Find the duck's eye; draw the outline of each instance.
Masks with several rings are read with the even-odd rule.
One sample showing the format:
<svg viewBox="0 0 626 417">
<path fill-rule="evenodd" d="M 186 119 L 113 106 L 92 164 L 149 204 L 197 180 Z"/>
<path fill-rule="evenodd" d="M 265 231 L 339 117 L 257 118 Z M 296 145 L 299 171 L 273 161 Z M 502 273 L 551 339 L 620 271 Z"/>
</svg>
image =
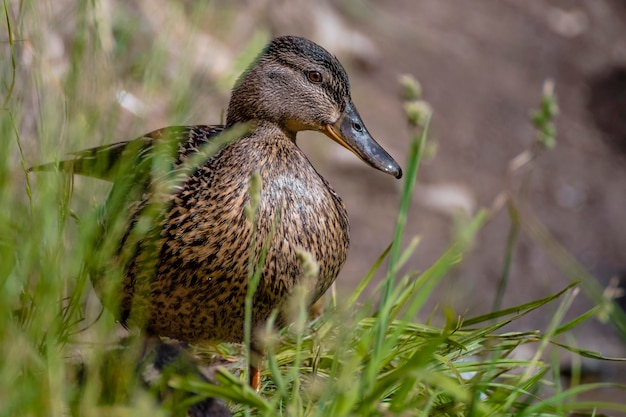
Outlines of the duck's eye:
<svg viewBox="0 0 626 417">
<path fill-rule="evenodd" d="M 322 76 L 320 72 L 316 71 L 310 71 L 307 73 L 308 77 L 308 78 L 311 82 L 318 83 L 322 82 Z"/>
</svg>

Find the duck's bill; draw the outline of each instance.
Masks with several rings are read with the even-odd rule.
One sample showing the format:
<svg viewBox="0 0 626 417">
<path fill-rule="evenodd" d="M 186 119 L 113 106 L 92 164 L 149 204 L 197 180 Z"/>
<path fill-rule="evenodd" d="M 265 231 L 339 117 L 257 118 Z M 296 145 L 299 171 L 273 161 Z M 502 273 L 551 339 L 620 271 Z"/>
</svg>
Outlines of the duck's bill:
<svg viewBox="0 0 626 417">
<path fill-rule="evenodd" d="M 402 174 L 401 168 L 389 154 L 371 137 L 352 102 L 349 100 L 344 111 L 336 123 L 324 126 L 326 135 L 355 154 L 362 160 L 369 165 L 379 170 L 390 174 L 397 178 L 401 178 Z"/>
</svg>

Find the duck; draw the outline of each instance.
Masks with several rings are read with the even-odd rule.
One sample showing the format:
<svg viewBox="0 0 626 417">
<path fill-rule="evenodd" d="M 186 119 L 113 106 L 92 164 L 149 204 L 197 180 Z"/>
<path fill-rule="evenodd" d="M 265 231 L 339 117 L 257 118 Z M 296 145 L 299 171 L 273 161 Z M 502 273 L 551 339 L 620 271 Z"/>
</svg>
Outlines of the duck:
<svg viewBox="0 0 626 417">
<path fill-rule="evenodd" d="M 283 36 L 272 39 L 234 84 L 224 125 L 173 126 L 159 129 L 135 139 L 76 152 L 64 161 L 36 166 L 31 171 L 55 170 L 104 179 L 113 183 L 100 224 L 93 250 L 95 254 L 113 245 L 112 254 L 93 256 L 90 277 L 102 299 L 113 286 L 116 314 L 125 327 L 136 325 L 148 335 L 175 339 L 187 343 L 244 341 L 246 295 L 255 264 L 260 272 L 252 301 L 251 330 L 262 328 L 274 310 L 279 310 L 279 324 L 285 320 L 280 311 L 306 273 L 302 254 L 308 254 L 318 268 L 309 285 L 308 301 L 312 304 L 334 283 L 347 257 L 350 240 L 348 214 L 341 198 L 317 171 L 295 141 L 299 131 L 318 131 L 353 153 L 368 166 L 399 179 L 403 169 L 369 133 L 352 100 L 348 75 L 338 59 L 318 44 L 298 36 Z M 112 264 L 123 269 L 123 282 L 116 287 L 102 278 Z M 255 362 L 250 369 L 250 383 L 258 390 L 260 382 L 260 364 Z M 213 154 L 193 160 L 212 144 Z M 252 348 L 262 357 L 262 349 L 254 339 Z M 220 140 L 234 130 L 235 138 Z"/>
</svg>

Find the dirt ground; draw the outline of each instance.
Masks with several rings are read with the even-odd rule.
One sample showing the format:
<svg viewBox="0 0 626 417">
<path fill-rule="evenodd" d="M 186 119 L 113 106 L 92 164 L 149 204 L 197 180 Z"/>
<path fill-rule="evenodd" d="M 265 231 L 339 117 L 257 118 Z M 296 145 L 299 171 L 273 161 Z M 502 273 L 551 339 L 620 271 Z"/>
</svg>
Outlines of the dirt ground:
<svg viewBox="0 0 626 417">
<path fill-rule="evenodd" d="M 350 22 L 374 44 L 374 54 L 351 61 L 350 69 L 356 102 L 370 130 L 401 160 L 409 142 L 398 99 L 397 75 L 410 72 L 422 82 L 425 98 L 435 110 L 430 133 L 439 148 L 434 158 L 425 163 L 418 176 L 418 187 L 407 234 L 423 237 L 416 255 L 410 262 L 412 268 L 423 270 L 442 253 L 450 240 L 453 228 L 452 212 L 459 210 L 474 213 L 479 207 L 488 207 L 505 186 L 504 178 L 509 161 L 528 147 L 535 137 L 528 113 L 538 106 L 543 80 L 550 79 L 555 82 L 559 105 L 557 148 L 543 153 L 534 166 L 527 200 L 543 224 L 604 286 L 615 276 L 626 282 L 626 30 L 626 3 L 620 0 L 527 2 L 491 0 L 475 2 L 424 0 L 417 2 L 396 0 L 373 6 L 366 17 Z M 369 264 L 384 248 L 387 242 L 380 236 L 391 236 L 397 197 L 397 184 L 355 164 L 349 168 L 331 162 L 327 173 L 346 200 L 352 219 L 353 251 L 338 285 L 347 288 L 365 273 Z M 503 211 L 480 232 L 473 251 L 453 276 L 446 277 L 435 304 L 452 307 L 459 315 L 486 312 L 492 306 L 503 263 L 504 249 L 510 222 Z M 539 246 L 522 231 L 503 304 L 510 306 L 542 297 L 561 289 L 569 282 Z M 576 344 L 611 356 L 626 356 L 626 344 L 610 327 L 592 319 L 575 331 Z M 626 365 L 594 362 L 588 371 L 600 380 L 625 379 Z M 544 330 L 555 306 L 515 324 Z M 579 295 L 571 311 L 572 317 L 590 307 L 585 295 Z"/>
<path fill-rule="evenodd" d="M 511 1 L 443 2 L 434 1 L 390 2 L 370 12 L 375 18 L 368 21 L 367 34 L 376 46 L 377 57 L 366 70 L 352 70 L 356 102 L 371 130 L 400 160 L 409 144 L 397 95 L 397 75 L 411 72 L 422 82 L 425 98 L 435 110 L 430 134 L 439 147 L 436 156 L 425 164 L 418 177 L 419 186 L 408 233 L 422 235 L 422 242 L 412 265 L 424 269 L 449 242 L 452 228 L 450 213 L 457 209 L 473 212 L 490 204 L 504 186 L 504 176 L 510 160 L 528 147 L 535 137 L 528 114 L 538 106 L 543 81 L 549 78 L 555 82 L 560 111 L 557 121 L 558 146 L 539 157 L 532 175 L 529 203 L 550 232 L 586 267 L 604 283 L 626 271 L 626 121 L 626 4 L 618 1 L 515 2 Z M 354 240 L 353 258 L 346 268 L 344 282 L 362 275 L 360 257 L 374 258 L 386 244 L 379 236 L 391 236 L 391 223 L 397 202 L 393 181 L 361 168 L 357 175 L 347 175 L 348 181 L 334 180 L 351 207 Z M 502 266 L 505 239 L 509 229 L 509 220 L 504 212 L 490 222 L 477 239 L 475 250 L 446 288 L 446 299 L 458 311 L 479 312 L 490 306 Z M 523 235 L 516 253 L 505 305 L 531 300 L 563 287 L 568 279 L 557 271 L 540 248 Z M 625 353 L 625 345 L 615 343 L 613 354 Z M 382 190 L 374 196 L 368 191 L 374 187 Z M 544 317 L 533 325 L 540 326 L 550 318 Z M 441 203 L 438 192 L 448 196 Z M 336 169 L 350 174 L 344 166 Z"/>
<path fill-rule="evenodd" d="M 495 197 L 505 188 L 505 175 L 509 161 L 529 147 L 535 138 L 528 114 L 538 106 L 543 82 L 549 78 L 555 82 L 559 105 L 557 147 L 542 154 L 533 167 L 527 202 L 547 228 L 605 287 L 613 276 L 626 281 L 626 7 L 624 0 L 546 0 L 524 1 L 506 0 L 454 1 L 426 0 L 353 1 L 249 0 L 241 10 L 224 1 L 212 2 L 210 7 L 233 10 L 227 16 L 235 29 L 216 38 L 211 36 L 222 29 L 213 19 L 186 32 L 164 22 L 191 16 L 191 7 L 168 14 L 173 5 L 164 1 L 102 1 L 106 13 L 131 19 L 137 33 L 165 49 L 193 45 L 186 36 L 193 32 L 204 49 L 194 54 L 194 78 L 213 80 L 259 28 L 269 28 L 272 35 L 293 34 L 309 37 L 339 56 L 350 74 L 354 100 L 370 132 L 403 164 L 410 141 L 399 96 L 398 75 L 408 73 L 418 78 L 434 113 L 429 135 L 437 147 L 436 154 L 422 165 L 406 237 L 421 236 L 421 243 L 406 268 L 425 270 L 450 244 L 457 214 L 474 215 L 480 207 L 490 207 Z M 350 213 L 352 242 L 350 256 L 338 282 L 339 292 L 352 289 L 391 240 L 402 183 L 367 167 L 350 154 L 317 135 L 302 135 L 299 142 L 319 169 L 343 197 Z M 491 309 L 503 263 L 506 238 L 510 223 L 506 212 L 500 212 L 479 234 L 472 252 L 444 282 L 429 306 L 449 307 L 459 314 L 474 315 Z M 511 306 L 546 296 L 565 287 L 570 281 L 531 238 L 522 231 L 515 254 L 503 306 Z M 67 48 L 73 35 L 72 1 L 65 0 L 56 12 L 53 7 L 40 14 L 51 13 L 44 39 L 49 46 L 39 51 L 54 73 L 67 71 Z M 626 344 L 609 326 L 592 319 L 574 331 L 577 345 L 611 356 L 626 356 Z M 123 122 L 137 117 L 122 114 L 119 130 L 127 139 L 173 120 L 167 115 L 167 86 L 161 96 L 141 97 L 150 111 L 138 122 Z M 227 98 L 199 88 L 197 95 L 214 96 L 191 104 L 191 116 L 173 123 L 216 123 Z M 604 380 L 626 379 L 626 366 L 595 362 L 588 367 L 591 377 Z M 556 305 L 521 321 L 511 330 L 546 329 Z M 570 317 L 585 311 L 590 304 L 582 293 L 573 306 Z M 121 76 L 111 75 L 112 80 L 100 79 L 93 89 L 125 83 Z M 34 126 L 22 125 L 23 137 L 36 137 Z M 128 58 L 139 51 L 130 49 L 122 55 Z M 74 150 L 70 143 L 61 144 L 68 151 Z M 112 63 L 120 68 L 131 64 Z"/>
</svg>

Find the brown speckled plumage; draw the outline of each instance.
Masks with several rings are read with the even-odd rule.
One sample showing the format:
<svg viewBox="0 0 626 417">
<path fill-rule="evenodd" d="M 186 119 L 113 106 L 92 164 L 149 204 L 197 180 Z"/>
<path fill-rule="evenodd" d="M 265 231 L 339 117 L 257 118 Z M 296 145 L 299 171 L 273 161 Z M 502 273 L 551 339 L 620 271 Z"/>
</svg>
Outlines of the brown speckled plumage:
<svg viewBox="0 0 626 417">
<path fill-rule="evenodd" d="M 164 209 L 155 217 L 157 225 L 146 236 L 132 237 L 142 214 L 155 198 L 154 179 L 137 183 L 145 188 L 137 195 L 128 192 L 129 219 L 118 256 L 126 269 L 121 302 L 123 322 L 135 320 L 150 333 L 191 342 L 210 340 L 239 342 L 243 339 L 244 303 L 248 282 L 253 222 L 245 214 L 250 202 L 249 188 L 252 176 L 257 172 L 261 180 L 255 255 L 259 255 L 264 242 L 269 242 L 267 256 L 253 304 L 253 327 L 261 326 L 274 308 L 279 308 L 303 274 L 297 251 L 309 251 L 320 267 L 310 302 L 319 298 L 335 280 L 346 258 L 349 244 L 348 217 L 341 199 L 317 172 L 296 144 L 296 132 L 303 130 L 319 130 L 354 152 L 367 163 L 399 178 L 402 170 L 369 135 L 351 101 L 347 76 L 338 60 L 316 44 L 298 37 L 283 37 L 273 40 L 236 84 L 228 110 L 226 126 L 197 126 L 165 128 L 132 141 L 77 153 L 75 159 L 60 163 L 60 167 L 78 174 L 93 175 L 116 182 L 112 167 L 133 147 L 136 161 L 143 161 L 159 143 L 173 143 L 176 150 L 171 168 L 176 169 L 203 144 L 209 142 L 224 129 L 240 123 L 251 123 L 251 131 L 220 149 L 203 165 L 183 176 L 174 191 L 161 195 Z M 99 173 L 89 172 L 97 161 Z"/>
<path fill-rule="evenodd" d="M 311 165 L 295 143 L 267 126 L 258 128 L 251 134 L 224 148 L 184 182 L 182 190 L 171 197 L 172 205 L 163 222 L 156 278 L 141 275 L 140 254 L 132 259 L 126 279 L 123 303 L 124 310 L 129 312 L 133 282 L 151 282 L 147 329 L 152 333 L 189 341 L 207 340 L 242 341 L 243 335 L 244 301 L 247 287 L 252 223 L 245 215 L 244 208 L 250 204 L 249 187 L 251 175 L 257 171 L 261 179 L 261 196 L 257 219 L 257 253 L 270 238 L 265 266 L 254 300 L 254 325 L 261 324 L 292 288 L 302 273 L 296 250 L 309 251 L 320 264 L 320 274 L 312 298 L 317 299 L 334 280 L 345 260 L 349 243 L 347 215 L 342 201 Z M 182 132 L 209 139 L 211 131 L 201 125 Z M 275 221 L 277 230 L 271 232 Z"/>
</svg>

